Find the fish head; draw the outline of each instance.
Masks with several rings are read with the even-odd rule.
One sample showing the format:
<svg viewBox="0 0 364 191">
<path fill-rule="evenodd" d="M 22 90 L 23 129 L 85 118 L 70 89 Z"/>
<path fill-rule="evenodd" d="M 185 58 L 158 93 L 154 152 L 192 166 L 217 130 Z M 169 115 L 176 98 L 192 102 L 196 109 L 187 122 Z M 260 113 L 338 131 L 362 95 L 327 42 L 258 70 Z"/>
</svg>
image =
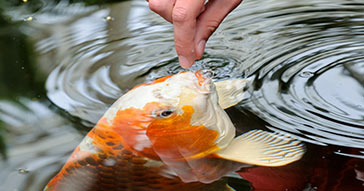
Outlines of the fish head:
<svg viewBox="0 0 364 191">
<path fill-rule="evenodd" d="M 218 96 L 212 78 L 212 71 L 198 71 L 196 72 L 184 72 L 158 79 L 150 83 L 143 84 L 136 87 L 124 95 L 106 112 L 105 117 L 114 130 L 120 134 L 124 146 L 137 154 L 154 159 L 160 159 L 164 161 L 173 161 L 195 159 L 203 157 L 215 152 L 220 149 L 226 147 L 235 136 L 235 128 L 227 115 L 218 104 Z"/>
</svg>

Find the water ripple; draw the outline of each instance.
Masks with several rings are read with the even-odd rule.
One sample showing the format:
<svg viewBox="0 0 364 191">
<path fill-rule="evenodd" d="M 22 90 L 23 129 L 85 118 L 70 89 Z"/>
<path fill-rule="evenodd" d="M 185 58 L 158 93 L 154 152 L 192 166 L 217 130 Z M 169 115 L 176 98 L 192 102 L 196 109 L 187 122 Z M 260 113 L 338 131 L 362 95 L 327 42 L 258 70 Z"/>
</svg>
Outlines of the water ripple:
<svg viewBox="0 0 364 191">
<path fill-rule="evenodd" d="M 364 23 L 364 5 L 358 1 L 318 0 L 301 1 L 277 0 L 262 1 L 246 1 L 228 17 L 208 42 L 204 56 L 191 70 L 209 68 L 214 70 L 217 79 L 224 79 L 248 76 L 253 76 L 254 80 L 250 92 L 251 97 L 238 105 L 241 110 L 249 110 L 267 122 L 271 130 L 290 134 L 304 141 L 321 145 L 336 145 L 364 149 L 364 143 Z M 52 102 L 72 115 L 89 122 L 94 123 L 113 102 L 124 93 L 137 84 L 163 76 L 181 71 L 174 48 L 172 26 L 150 11 L 144 1 L 132 1 L 101 8 L 66 23 L 54 23 L 52 27 L 64 32 L 54 32 L 38 43 L 37 48 L 45 62 L 53 61 L 55 66 L 47 81 L 48 96 Z M 108 15 L 113 19 L 107 20 Z"/>
<path fill-rule="evenodd" d="M 89 122 L 94 123 L 113 102 L 124 93 L 137 84 L 163 76 L 176 73 L 183 70 L 179 66 L 177 57 L 174 49 L 173 32 L 172 26 L 150 11 L 145 2 L 141 1 L 127 2 L 98 10 L 74 21 L 69 25 L 62 28 L 64 32 L 61 36 L 54 34 L 38 42 L 38 50 L 47 60 L 54 59 L 53 52 L 62 53 L 56 60 L 55 67 L 49 76 L 46 85 L 48 92 L 48 96 L 52 102 L 72 115 Z M 227 56 L 220 52 L 212 55 L 208 54 L 191 69 L 195 70 L 209 68 L 216 70 L 216 78 L 222 79 L 241 76 L 242 70 L 236 70 L 240 63 L 239 56 Z M 120 16 L 120 11 L 116 12 L 117 9 L 125 9 L 129 7 L 133 9 L 126 14 Z M 111 15 L 113 19 L 106 23 L 104 18 Z M 126 21 L 127 26 L 118 23 Z M 58 28 L 60 24 L 56 23 L 53 27 Z"/>
<path fill-rule="evenodd" d="M 266 51 L 258 54 L 257 66 L 250 66 L 256 68 L 254 73 L 255 79 L 254 86 L 251 91 L 251 98 L 242 104 L 240 108 L 248 108 L 271 125 L 269 128 L 275 131 L 290 132 L 305 141 L 321 145 L 336 145 L 364 149 L 364 89 L 363 76 L 364 58 L 363 50 L 364 46 L 363 5 L 340 4 L 322 1 L 308 10 L 300 6 L 280 7 L 283 11 L 276 12 L 267 10 L 264 14 L 271 25 L 262 27 L 262 22 L 257 25 L 252 24 L 255 31 L 260 30 L 259 37 L 265 36 L 270 38 L 269 43 L 262 48 Z M 244 25 L 247 29 L 250 25 Z"/>
</svg>

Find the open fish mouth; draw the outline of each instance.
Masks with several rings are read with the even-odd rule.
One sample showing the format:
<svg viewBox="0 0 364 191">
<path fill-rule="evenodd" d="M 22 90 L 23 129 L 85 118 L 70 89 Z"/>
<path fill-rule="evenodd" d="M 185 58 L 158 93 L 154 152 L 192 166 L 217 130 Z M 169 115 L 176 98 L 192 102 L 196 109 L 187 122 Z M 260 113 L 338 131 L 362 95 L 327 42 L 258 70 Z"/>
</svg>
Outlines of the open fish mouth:
<svg viewBox="0 0 364 191">
<path fill-rule="evenodd" d="M 212 77 L 214 76 L 214 72 L 213 74 L 212 70 L 200 70 L 195 72 L 195 76 L 197 77 L 198 84 L 197 88 L 198 87 L 200 93 L 211 93 L 212 87 Z"/>
</svg>

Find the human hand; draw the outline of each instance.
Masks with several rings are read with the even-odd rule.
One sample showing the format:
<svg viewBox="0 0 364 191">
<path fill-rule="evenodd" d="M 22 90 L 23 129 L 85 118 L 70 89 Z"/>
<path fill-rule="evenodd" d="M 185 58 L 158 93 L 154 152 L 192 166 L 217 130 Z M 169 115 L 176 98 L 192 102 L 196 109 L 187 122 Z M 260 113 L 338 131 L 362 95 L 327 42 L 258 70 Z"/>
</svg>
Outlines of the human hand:
<svg viewBox="0 0 364 191">
<path fill-rule="evenodd" d="M 200 59 L 202 57 L 205 47 L 205 45 L 208 39 L 228 14 L 242 2 L 242 0 L 209 0 L 205 5 L 205 0 L 149 0 L 149 5 L 150 9 L 158 14 L 168 21 L 174 24 L 174 38 L 176 51 L 179 57 L 179 62 L 182 67 L 187 68 L 191 67 L 196 59 Z"/>
</svg>

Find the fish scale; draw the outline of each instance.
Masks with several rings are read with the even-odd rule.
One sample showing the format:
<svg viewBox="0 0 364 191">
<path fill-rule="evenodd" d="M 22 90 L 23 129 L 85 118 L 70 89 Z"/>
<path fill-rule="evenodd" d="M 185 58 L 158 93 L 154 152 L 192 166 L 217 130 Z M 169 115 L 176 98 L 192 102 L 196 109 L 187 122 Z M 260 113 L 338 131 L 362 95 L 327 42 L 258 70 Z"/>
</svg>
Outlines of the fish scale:
<svg viewBox="0 0 364 191">
<path fill-rule="evenodd" d="M 112 166 L 108 166 L 104 164 L 105 159 L 89 156 L 83 160 L 80 160 L 66 167 L 63 174 L 59 177 L 60 181 L 53 185 L 51 184 L 47 187 L 51 188 L 53 187 L 57 190 L 88 190 L 92 191 L 115 190 L 154 190 L 163 189 L 160 184 L 156 184 L 151 187 L 146 187 L 147 183 L 160 179 L 167 179 L 156 175 L 150 167 L 145 167 L 144 164 L 148 161 L 142 157 L 136 156 L 127 150 L 123 149 L 120 156 L 115 157 L 115 164 Z M 167 186 L 173 185 L 174 181 L 170 182 Z M 150 173 L 154 176 L 149 177 Z M 162 181 L 166 183 L 168 181 Z"/>
<path fill-rule="evenodd" d="M 95 156 L 89 156 L 83 160 L 79 160 L 64 168 L 62 173 L 55 177 L 56 181 L 50 182 L 45 190 L 50 190 L 65 191 L 74 190 L 81 191 L 85 190 L 90 191 L 157 191 L 163 191 L 178 190 L 176 191 L 193 190 L 200 191 L 209 190 L 213 187 L 221 187 L 223 190 L 226 189 L 225 183 L 219 182 L 214 183 L 209 186 L 198 182 L 190 183 L 183 183 L 177 178 L 167 178 L 161 175 L 160 174 L 160 167 L 155 167 L 145 166 L 146 163 L 151 160 L 144 157 L 136 156 L 126 149 L 122 149 L 120 155 L 114 158 L 116 163 L 112 166 L 105 165 L 105 160 Z"/>
</svg>

